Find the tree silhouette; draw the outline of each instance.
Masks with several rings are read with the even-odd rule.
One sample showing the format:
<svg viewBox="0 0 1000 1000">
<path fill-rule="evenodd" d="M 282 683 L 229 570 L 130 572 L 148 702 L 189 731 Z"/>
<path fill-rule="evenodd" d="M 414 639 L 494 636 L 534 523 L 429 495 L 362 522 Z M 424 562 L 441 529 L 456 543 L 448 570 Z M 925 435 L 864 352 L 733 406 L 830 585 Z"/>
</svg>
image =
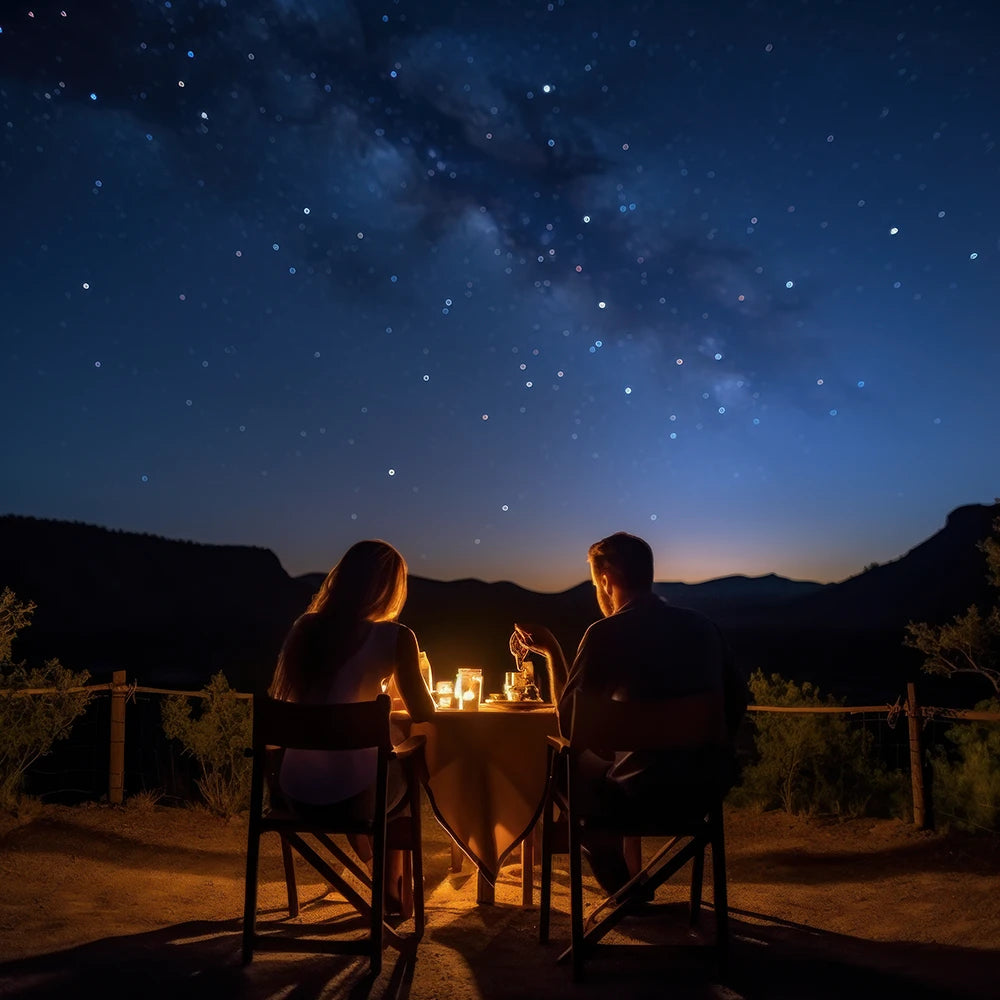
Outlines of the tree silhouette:
<svg viewBox="0 0 1000 1000">
<path fill-rule="evenodd" d="M 926 658 L 922 668 L 929 673 L 950 676 L 960 673 L 978 674 L 991 684 L 995 694 L 1000 694 L 1000 514 L 992 523 L 993 534 L 978 544 L 986 556 L 988 581 L 998 591 L 997 599 L 992 608 L 984 612 L 975 604 L 943 625 L 910 622 L 906 627 L 907 634 L 903 643 L 923 653 Z"/>
</svg>

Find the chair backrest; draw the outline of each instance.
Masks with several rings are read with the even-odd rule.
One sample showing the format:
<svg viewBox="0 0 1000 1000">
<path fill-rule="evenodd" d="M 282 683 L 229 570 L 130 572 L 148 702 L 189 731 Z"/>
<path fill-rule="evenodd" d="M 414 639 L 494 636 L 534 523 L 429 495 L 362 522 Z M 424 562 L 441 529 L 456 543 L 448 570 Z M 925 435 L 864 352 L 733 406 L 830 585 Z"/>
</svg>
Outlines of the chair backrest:
<svg viewBox="0 0 1000 1000">
<path fill-rule="evenodd" d="M 722 747 L 727 743 L 724 700 L 720 693 L 693 694 L 654 702 L 623 702 L 578 692 L 573 696 L 570 733 L 570 745 L 574 750 L 589 749 L 608 752 L 649 751 Z"/>
<path fill-rule="evenodd" d="M 304 704 L 275 700 L 265 696 L 255 696 L 253 710 L 253 747 L 257 752 L 269 746 L 314 750 L 351 750 L 373 748 L 388 751 L 392 749 L 389 718 L 391 702 L 387 695 L 381 694 L 374 701 L 323 705 Z"/>
</svg>

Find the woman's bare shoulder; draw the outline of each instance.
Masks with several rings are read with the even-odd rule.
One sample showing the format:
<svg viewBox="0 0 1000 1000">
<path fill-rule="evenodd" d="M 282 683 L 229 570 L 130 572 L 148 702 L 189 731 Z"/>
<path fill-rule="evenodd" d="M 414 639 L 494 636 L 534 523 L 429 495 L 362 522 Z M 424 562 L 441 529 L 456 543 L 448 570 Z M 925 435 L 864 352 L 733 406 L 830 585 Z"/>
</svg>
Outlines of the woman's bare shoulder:
<svg viewBox="0 0 1000 1000">
<path fill-rule="evenodd" d="M 412 630 L 408 627 L 396 621 L 382 621 L 373 624 L 373 629 L 378 630 L 387 636 L 391 635 L 398 640 L 406 641 L 410 637 L 415 641 L 415 636 Z"/>
</svg>

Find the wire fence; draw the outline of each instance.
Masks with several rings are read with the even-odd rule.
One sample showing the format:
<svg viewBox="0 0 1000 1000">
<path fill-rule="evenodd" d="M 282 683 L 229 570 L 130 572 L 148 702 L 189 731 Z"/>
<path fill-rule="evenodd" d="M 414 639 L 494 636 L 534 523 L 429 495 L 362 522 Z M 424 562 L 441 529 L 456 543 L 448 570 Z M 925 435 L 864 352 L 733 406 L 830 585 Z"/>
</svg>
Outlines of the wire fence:
<svg viewBox="0 0 1000 1000">
<path fill-rule="evenodd" d="M 71 803 L 106 800 L 112 804 L 123 804 L 127 793 L 154 792 L 165 800 L 180 803 L 197 799 L 196 780 L 201 774 L 196 760 L 164 735 L 161 713 L 162 697 L 204 698 L 207 692 L 127 684 L 124 671 L 118 671 L 111 682 L 60 690 L 37 688 L 3 692 L 0 697 L 39 697 L 69 691 L 109 697 L 92 697 L 81 717 L 73 724 L 72 739 L 56 743 L 50 753 L 32 765 L 26 776 L 26 792 L 43 799 Z M 901 696 L 893 704 L 784 706 L 750 705 L 739 739 L 746 746 L 752 745 L 752 713 L 845 716 L 871 734 L 871 744 L 878 757 L 889 769 L 910 773 L 914 824 L 924 827 L 931 809 L 926 781 L 927 748 L 943 746 L 947 731 L 956 721 L 1000 722 L 1000 713 L 919 705 L 913 683 L 909 685 L 905 701 Z M 251 700 L 252 693 L 232 692 L 233 698 Z M 941 819 L 955 819 L 946 812 L 938 813 Z"/>
</svg>

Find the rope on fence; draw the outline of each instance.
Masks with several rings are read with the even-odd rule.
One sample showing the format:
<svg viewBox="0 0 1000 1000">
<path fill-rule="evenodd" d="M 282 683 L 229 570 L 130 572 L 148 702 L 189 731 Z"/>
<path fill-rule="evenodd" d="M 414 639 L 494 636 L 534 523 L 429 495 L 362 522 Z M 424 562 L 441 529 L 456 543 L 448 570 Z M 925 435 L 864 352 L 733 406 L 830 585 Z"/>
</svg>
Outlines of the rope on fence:
<svg viewBox="0 0 1000 1000">
<path fill-rule="evenodd" d="M 142 686 L 136 683 L 117 685 L 113 682 L 65 688 L 37 688 L 0 691 L 0 695 L 13 696 L 41 695 L 61 693 L 94 692 L 109 691 L 113 693 L 124 693 L 127 700 L 134 700 L 135 694 L 153 694 L 169 696 L 205 697 L 205 692 Z M 907 710 L 907 706 L 898 697 L 895 703 L 856 706 L 772 706 L 751 704 L 746 707 L 749 712 L 757 712 L 801 714 L 856 714 L 871 713 L 886 714 L 889 727 L 894 726 L 899 715 Z M 1000 713 L 920 705 L 916 715 L 926 720 L 937 719 L 961 719 L 973 721 L 1000 721 Z M 252 699 L 254 694 L 246 692 L 230 691 L 231 696 L 240 699 Z"/>
<path fill-rule="evenodd" d="M 133 681 L 130 685 L 126 685 L 126 688 L 124 694 L 125 701 L 134 703 L 136 693 L 139 689 L 137 682 Z M 113 690 L 115 687 L 113 684 Z"/>
<path fill-rule="evenodd" d="M 937 718 L 946 719 L 960 719 L 972 721 L 1000 721 L 1000 713 L 971 710 L 963 710 L 930 706 L 920 706 L 920 715 L 927 721 Z"/>
<path fill-rule="evenodd" d="M 900 715 L 907 716 L 909 731 L 911 778 L 915 825 L 920 829 L 925 826 L 924 784 L 923 775 L 924 763 L 919 732 L 935 719 L 1000 722 L 1000 713 L 945 708 L 919 705 L 916 698 L 915 687 L 912 682 L 907 685 L 907 699 L 903 703 L 899 697 L 894 704 L 856 706 L 844 705 L 781 706 L 749 705 L 748 712 L 803 714 L 840 714 L 853 715 L 873 713 L 886 716 L 886 723 L 893 729 Z M 111 760 L 109 770 L 109 801 L 114 804 L 122 804 L 124 789 L 124 749 L 125 703 L 134 700 L 137 693 L 196 698 L 207 696 L 204 691 L 185 691 L 125 683 L 125 671 L 115 671 L 112 682 L 64 689 L 64 693 L 77 692 L 110 692 L 112 700 L 111 741 Z M 61 692 L 58 688 L 0 691 L 0 695 L 15 696 L 54 694 Z M 254 698 L 252 693 L 231 691 L 232 697 L 247 700 Z"/>
<path fill-rule="evenodd" d="M 104 683 L 82 686 L 76 686 L 64 688 L 30 688 L 5 691 L 0 690 L 0 695 L 11 697 L 34 695 L 107 691 L 111 691 L 115 688 L 113 682 Z"/>
<path fill-rule="evenodd" d="M 138 686 L 134 688 L 135 693 L 154 694 L 173 696 L 198 697 L 205 697 L 205 691 L 188 691 L 150 687 Z M 251 693 L 231 691 L 228 694 L 238 699 L 251 699 L 255 696 Z"/>
<path fill-rule="evenodd" d="M 879 705 L 857 706 L 771 706 L 751 705 L 747 706 L 748 711 L 781 713 L 818 714 L 836 714 L 891 713 L 894 707 L 886 703 Z"/>
<path fill-rule="evenodd" d="M 904 709 L 900 696 L 897 696 L 896 702 L 890 706 L 886 720 L 887 725 L 890 729 L 894 729 L 898 721 L 900 715 Z"/>
<path fill-rule="evenodd" d="M 0 690 L 0 696 L 10 696 L 14 697 L 87 692 L 97 693 L 105 691 L 124 694 L 126 700 L 133 700 L 136 694 L 155 694 L 172 696 L 205 697 L 205 691 L 191 691 L 141 686 L 135 682 L 118 685 L 113 682 L 102 683 L 64 688 L 29 688 L 6 691 Z M 253 693 L 233 691 L 229 693 L 238 699 L 253 699 Z"/>
</svg>

